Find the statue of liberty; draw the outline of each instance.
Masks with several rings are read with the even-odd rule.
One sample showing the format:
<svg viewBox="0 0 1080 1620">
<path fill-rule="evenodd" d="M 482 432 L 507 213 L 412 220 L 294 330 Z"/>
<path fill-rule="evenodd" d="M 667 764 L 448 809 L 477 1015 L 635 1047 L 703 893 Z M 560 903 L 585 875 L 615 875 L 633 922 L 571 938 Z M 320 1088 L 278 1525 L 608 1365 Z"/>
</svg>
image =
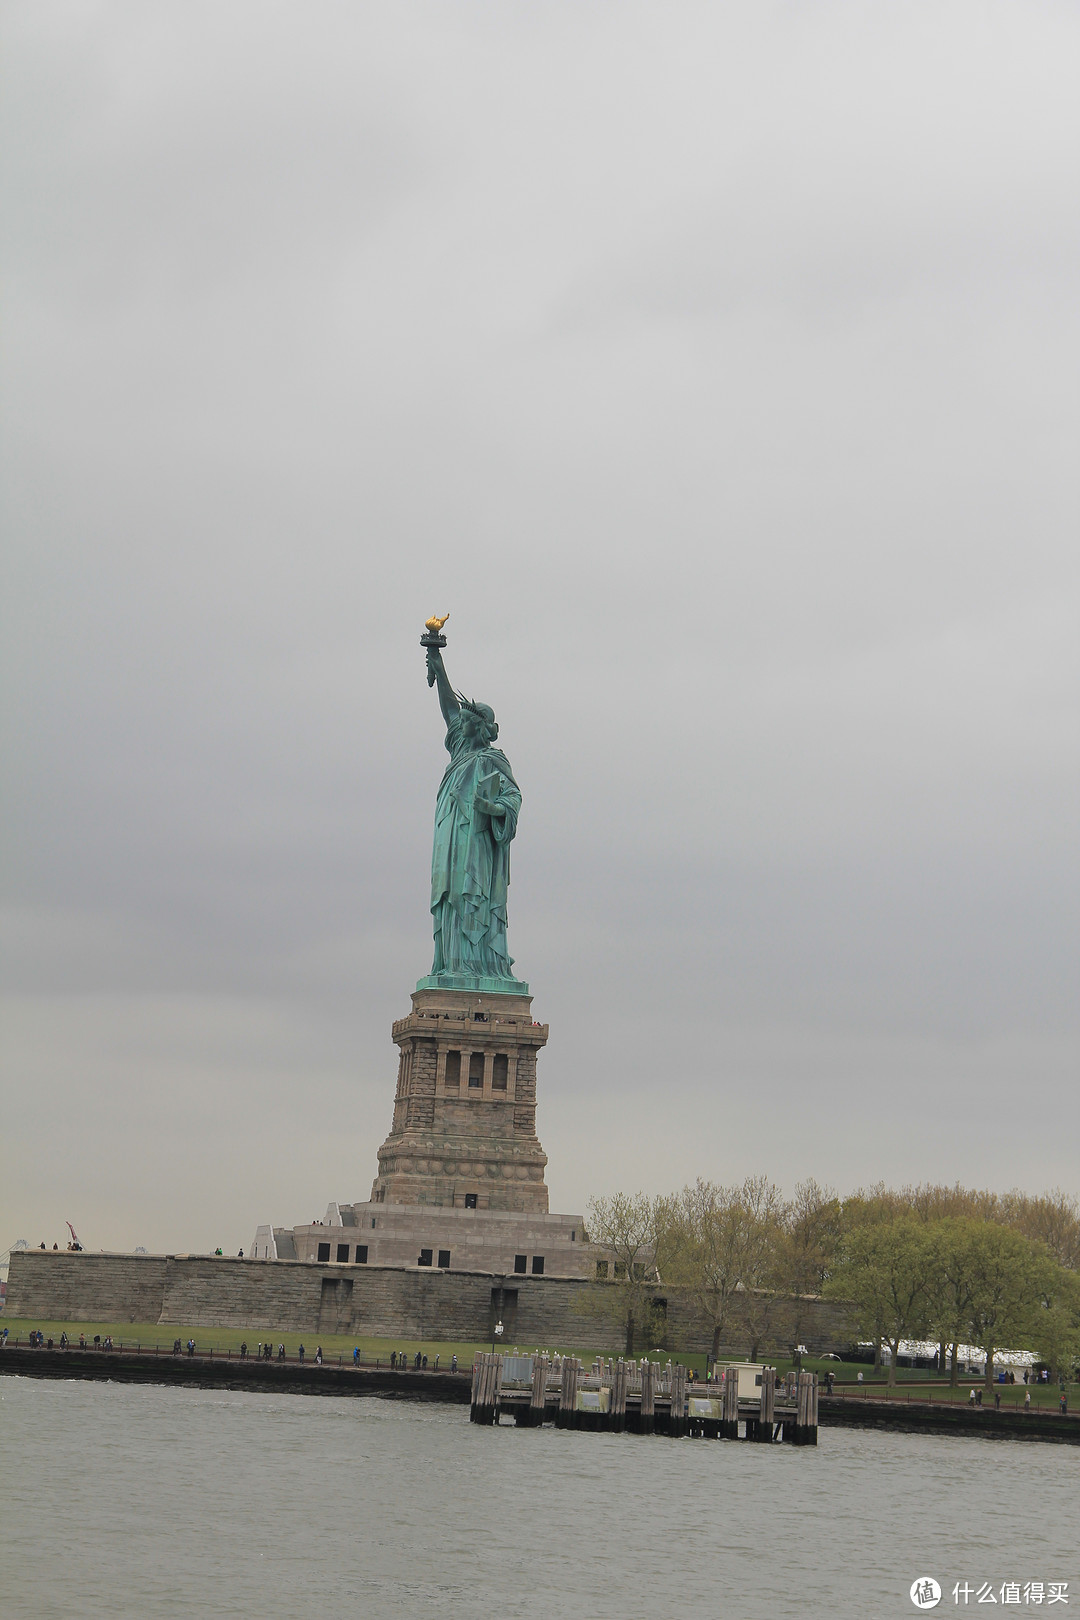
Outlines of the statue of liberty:
<svg viewBox="0 0 1080 1620">
<path fill-rule="evenodd" d="M 522 798 L 505 754 L 494 746 L 499 729 L 490 706 L 470 700 L 452 690 L 440 653 L 447 640 L 439 633 L 445 620 L 432 618 L 421 643 L 427 650 L 428 684 L 436 686 L 447 731 L 444 743 L 451 757 L 438 790 L 433 843 L 431 901 L 434 935 L 434 960 L 431 974 L 418 982 L 417 989 L 439 988 L 528 995 L 528 985 L 512 976 L 507 937 L 507 903 L 511 842 L 515 834 Z"/>
</svg>

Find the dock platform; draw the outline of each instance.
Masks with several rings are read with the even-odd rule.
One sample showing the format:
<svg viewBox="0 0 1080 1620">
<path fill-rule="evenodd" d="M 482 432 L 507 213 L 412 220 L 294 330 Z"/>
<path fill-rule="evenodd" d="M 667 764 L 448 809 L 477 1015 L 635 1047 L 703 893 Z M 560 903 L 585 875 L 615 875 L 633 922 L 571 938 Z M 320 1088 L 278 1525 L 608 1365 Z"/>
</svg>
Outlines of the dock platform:
<svg viewBox="0 0 1080 1620">
<path fill-rule="evenodd" d="M 725 1369 L 716 1382 L 701 1384 L 692 1381 L 691 1370 L 678 1364 L 598 1358 L 587 1372 L 579 1359 L 482 1353 L 474 1360 L 469 1421 L 488 1426 L 508 1418 L 520 1427 L 554 1426 L 596 1432 L 620 1432 L 714 1439 L 740 1439 L 760 1443 L 786 1442 L 797 1445 L 816 1445 L 818 1425 L 818 1376 L 805 1371 L 777 1380 L 775 1368 L 761 1368 L 760 1385 L 751 1393 L 741 1386 L 737 1368 Z"/>
</svg>

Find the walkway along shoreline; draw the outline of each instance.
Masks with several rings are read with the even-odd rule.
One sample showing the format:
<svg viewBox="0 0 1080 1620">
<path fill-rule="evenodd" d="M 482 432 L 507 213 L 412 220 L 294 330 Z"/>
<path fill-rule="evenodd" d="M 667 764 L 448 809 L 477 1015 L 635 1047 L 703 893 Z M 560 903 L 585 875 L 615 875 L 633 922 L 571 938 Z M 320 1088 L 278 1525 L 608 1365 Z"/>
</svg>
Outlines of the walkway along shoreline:
<svg viewBox="0 0 1080 1620">
<path fill-rule="evenodd" d="M 0 1350 L 0 1373 L 46 1378 L 61 1378 L 261 1392 L 319 1395 L 367 1395 L 469 1405 L 471 1367 L 456 1373 L 370 1367 L 324 1362 L 249 1358 L 142 1352 L 10 1347 Z"/>
<path fill-rule="evenodd" d="M 470 1405 L 470 1366 L 456 1373 L 327 1363 L 243 1360 L 233 1357 L 118 1351 L 40 1349 L 11 1345 L 0 1351 L 0 1374 L 46 1378 L 77 1379 L 286 1394 L 370 1396 Z M 822 1392 L 819 1399 L 819 1426 L 858 1427 L 906 1432 L 1080 1444 L 1080 1415 L 1006 1410 L 878 1398 L 830 1397 Z"/>
</svg>

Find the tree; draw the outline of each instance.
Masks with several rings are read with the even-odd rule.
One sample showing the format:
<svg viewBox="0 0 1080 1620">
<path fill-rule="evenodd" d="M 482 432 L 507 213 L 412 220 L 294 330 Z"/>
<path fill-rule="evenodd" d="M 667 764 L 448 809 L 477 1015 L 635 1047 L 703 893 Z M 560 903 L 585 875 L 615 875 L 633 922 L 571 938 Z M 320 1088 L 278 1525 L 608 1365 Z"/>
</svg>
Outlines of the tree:
<svg viewBox="0 0 1080 1620">
<path fill-rule="evenodd" d="M 745 1228 L 744 1256 L 741 1283 L 741 1306 L 749 1342 L 749 1360 L 756 1361 L 761 1344 L 774 1328 L 776 1315 L 787 1296 L 781 1262 L 781 1245 L 786 1206 L 778 1188 L 766 1176 L 747 1177 L 740 1189 L 740 1200 Z"/>
<path fill-rule="evenodd" d="M 718 1357 L 722 1337 L 746 1270 L 749 1224 L 739 1188 L 722 1186 L 700 1179 L 664 1204 L 661 1219 L 665 1231 L 663 1280 L 688 1292 L 696 1314 L 710 1335 L 712 1360 Z"/>
<path fill-rule="evenodd" d="M 958 1381 L 958 1359 L 959 1345 L 968 1326 L 976 1277 L 976 1248 L 971 1234 L 984 1223 L 969 1217 L 936 1220 L 928 1228 L 931 1260 L 929 1290 L 929 1313 L 932 1326 L 942 1351 L 940 1370 L 944 1368 L 944 1351 L 951 1346 L 950 1382 L 954 1387 Z"/>
<path fill-rule="evenodd" d="M 1080 1276 L 1074 1271 L 1058 1265 L 1050 1287 L 1044 1290 L 1032 1322 L 1032 1346 L 1055 1374 L 1068 1376 L 1080 1361 Z"/>
<path fill-rule="evenodd" d="M 793 1198 L 785 1209 L 779 1241 L 779 1271 L 790 1297 L 786 1306 L 793 1345 L 802 1341 L 807 1299 L 820 1295 L 836 1261 L 842 1230 L 842 1206 L 837 1196 L 811 1179 L 797 1184 Z"/>
<path fill-rule="evenodd" d="M 1042 1243 L 1059 1265 L 1074 1271 L 1080 1271 L 1080 1205 L 1058 1188 L 1050 1193 L 1034 1197 L 1015 1191 L 1005 1196 L 1002 1202 L 1004 1219 L 1032 1241 Z"/>
<path fill-rule="evenodd" d="M 785 1212 L 785 1264 L 790 1284 L 796 1293 L 810 1295 L 820 1294 L 835 1262 L 842 1229 L 842 1205 L 835 1193 L 810 1178 L 796 1185 L 794 1196 Z"/>
<path fill-rule="evenodd" d="M 1047 1251 L 1018 1232 L 995 1222 L 968 1222 L 970 1293 L 968 1308 L 968 1327 L 972 1343 L 985 1351 L 985 1380 L 988 1390 L 994 1382 L 994 1349 L 1030 1347 L 1039 1337 L 1039 1311 L 1045 1309 L 1044 1301 L 1057 1293 L 1059 1268 Z"/>
<path fill-rule="evenodd" d="M 589 1201 L 589 1239 L 607 1254 L 598 1263 L 598 1276 L 605 1276 L 612 1286 L 602 1299 L 602 1308 L 614 1313 L 625 1331 L 625 1354 L 631 1356 L 638 1341 L 655 1342 L 657 1322 L 654 1304 L 658 1251 L 665 1226 L 661 1219 L 665 1201 L 647 1195 L 618 1193 Z"/>
<path fill-rule="evenodd" d="M 878 1221 L 856 1228 L 847 1241 L 841 1266 L 827 1287 L 829 1292 L 852 1301 L 862 1330 L 878 1340 L 885 1338 L 892 1351 L 887 1381 L 894 1385 L 901 1340 L 920 1336 L 926 1329 L 929 1318 L 929 1286 L 932 1269 L 932 1253 L 925 1225 L 909 1215 L 892 1221 Z"/>
</svg>

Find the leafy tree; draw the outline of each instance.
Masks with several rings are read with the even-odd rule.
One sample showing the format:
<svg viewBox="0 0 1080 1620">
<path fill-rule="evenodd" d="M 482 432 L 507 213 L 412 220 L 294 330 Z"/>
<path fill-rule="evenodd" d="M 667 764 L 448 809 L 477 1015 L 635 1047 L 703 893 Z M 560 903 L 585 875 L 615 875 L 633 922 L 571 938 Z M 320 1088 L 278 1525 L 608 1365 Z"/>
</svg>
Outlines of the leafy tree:
<svg viewBox="0 0 1080 1620">
<path fill-rule="evenodd" d="M 658 1256 L 667 1227 L 662 1217 L 666 1201 L 643 1194 L 617 1194 L 591 1199 L 589 1205 L 589 1237 L 592 1242 L 607 1253 L 598 1263 L 612 1286 L 600 1298 L 601 1308 L 614 1314 L 625 1331 L 625 1354 L 633 1356 L 636 1344 L 656 1343 L 658 1322 L 654 1303 Z"/>
<path fill-rule="evenodd" d="M 792 1290 L 801 1295 L 819 1295 L 835 1263 L 842 1231 L 843 1206 L 832 1189 L 824 1189 L 811 1178 L 796 1185 L 794 1197 L 785 1211 L 784 1226 L 786 1240 L 783 1264 Z"/>
<path fill-rule="evenodd" d="M 782 1252 L 783 1224 L 787 1208 L 780 1190 L 766 1177 L 759 1175 L 746 1178 L 740 1190 L 740 1199 L 746 1231 L 744 1262 L 740 1293 L 740 1308 L 748 1340 L 748 1359 L 756 1361 L 761 1343 L 776 1329 L 787 1299 L 787 1291 L 782 1269 Z"/>
<path fill-rule="evenodd" d="M 755 1302 L 746 1290 L 760 1287 L 774 1251 L 782 1204 L 778 1191 L 762 1177 L 750 1177 L 740 1186 L 725 1187 L 700 1179 L 663 1204 L 661 1216 L 664 1282 L 684 1289 L 691 1297 L 696 1314 L 709 1333 L 713 1360 L 719 1355 L 721 1341 L 736 1302 L 750 1300 L 750 1310 L 741 1311 L 745 1321 L 752 1315 Z"/>
<path fill-rule="evenodd" d="M 1043 1244 L 1059 1265 L 1073 1271 L 1080 1271 L 1080 1205 L 1058 1188 L 1048 1194 L 1033 1196 L 1014 1191 L 1002 1199 L 1003 1218 L 1030 1240 Z"/>
<path fill-rule="evenodd" d="M 908 1215 L 897 1219 L 867 1222 L 850 1233 L 839 1269 L 827 1286 L 829 1292 L 852 1301 L 860 1327 L 877 1340 L 886 1339 L 892 1351 L 887 1381 L 894 1385 L 901 1340 L 922 1335 L 929 1323 L 929 1288 L 932 1271 L 932 1251 L 925 1224 Z"/>
<path fill-rule="evenodd" d="M 958 1381 L 959 1345 L 967 1332 L 976 1280 L 976 1248 L 971 1234 L 983 1224 L 969 1217 L 959 1218 L 954 1217 L 935 1221 L 928 1227 L 931 1261 L 928 1295 L 930 1320 L 940 1344 L 939 1370 L 943 1370 L 946 1348 L 951 1347 L 950 1383 L 955 1386 Z"/>
<path fill-rule="evenodd" d="M 994 1383 L 994 1349 L 1030 1347 L 1039 1337 L 1040 1311 L 1045 1310 L 1044 1300 L 1057 1294 L 1060 1268 L 1046 1251 L 1016 1231 L 993 1222 L 966 1222 L 970 1287 L 967 1319 L 971 1342 L 985 1351 L 985 1378 L 987 1389 Z"/>
<path fill-rule="evenodd" d="M 1039 1355 L 1051 1368 L 1054 1373 L 1068 1375 L 1080 1362 L 1080 1275 L 1065 1267 L 1058 1265 L 1050 1287 L 1044 1288 L 1032 1325 L 1032 1345 Z"/>
<path fill-rule="evenodd" d="M 788 1296 L 784 1309 L 793 1347 L 803 1339 L 808 1300 L 820 1295 L 836 1263 L 842 1232 L 842 1206 L 837 1196 L 812 1179 L 797 1184 L 793 1198 L 784 1211 L 779 1242 L 778 1271 Z"/>
</svg>

